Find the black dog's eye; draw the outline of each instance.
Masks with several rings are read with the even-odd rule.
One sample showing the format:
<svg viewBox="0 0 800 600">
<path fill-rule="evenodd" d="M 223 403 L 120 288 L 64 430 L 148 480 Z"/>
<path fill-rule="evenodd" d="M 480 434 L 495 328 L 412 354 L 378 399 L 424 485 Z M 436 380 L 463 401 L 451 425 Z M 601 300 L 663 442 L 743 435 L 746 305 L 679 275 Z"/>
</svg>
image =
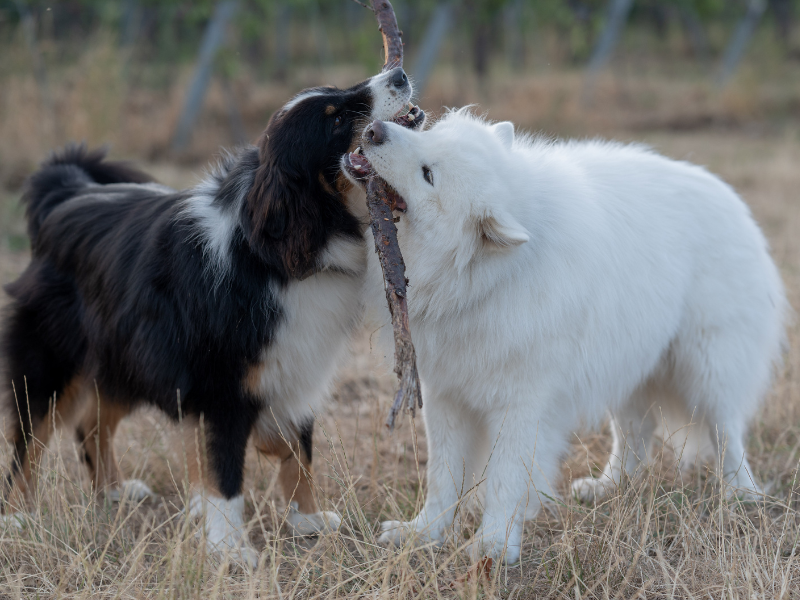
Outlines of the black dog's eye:
<svg viewBox="0 0 800 600">
<path fill-rule="evenodd" d="M 342 123 L 343 119 L 341 115 L 337 115 L 334 120 L 334 126 L 338 127 Z"/>
<path fill-rule="evenodd" d="M 431 185 L 433 186 L 434 185 L 433 180 L 433 175 L 431 171 L 428 167 L 424 166 L 423 165 L 422 170 L 424 179 Z"/>
</svg>

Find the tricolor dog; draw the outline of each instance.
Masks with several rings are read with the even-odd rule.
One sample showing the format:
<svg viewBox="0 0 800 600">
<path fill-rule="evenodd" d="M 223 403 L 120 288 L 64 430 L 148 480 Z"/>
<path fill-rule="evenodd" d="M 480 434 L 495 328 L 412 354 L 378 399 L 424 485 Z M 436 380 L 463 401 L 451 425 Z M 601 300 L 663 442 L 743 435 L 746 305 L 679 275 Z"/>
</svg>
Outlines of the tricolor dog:
<svg viewBox="0 0 800 600">
<path fill-rule="evenodd" d="M 574 493 L 589 498 L 609 492 L 649 457 L 653 436 L 662 425 L 674 432 L 691 422 L 704 422 L 727 491 L 752 496 L 761 493 L 745 453 L 747 426 L 771 382 L 775 363 L 781 358 L 787 304 L 782 283 L 763 236 L 745 204 L 729 186 L 701 167 L 667 159 L 643 147 L 604 142 L 568 142 L 516 135 L 510 122 L 491 124 L 462 110 L 450 113 L 424 133 L 412 134 L 392 123 L 375 122 L 365 131 L 361 151 L 347 157 L 363 173 L 373 169 L 404 197 L 406 205 L 396 226 L 407 269 L 410 322 L 422 383 L 429 456 L 425 505 L 411 522 L 383 522 L 381 542 L 398 544 L 414 533 L 418 539 L 442 541 L 465 492 L 485 477 L 482 522 L 471 546 L 475 556 L 487 555 L 513 563 L 519 559 L 523 521 L 540 510 L 539 490 L 551 495 L 571 432 L 582 423 L 594 423 L 611 412 L 614 447 L 602 476 L 573 482 Z M 369 259 L 367 302 L 389 323 L 381 275 L 377 259 Z"/>
<path fill-rule="evenodd" d="M 412 126 L 425 120 L 417 107 L 407 114 L 412 88 L 400 67 L 345 90 L 318 87 L 301 92 L 272 117 L 258 144 L 226 155 L 199 186 L 179 192 L 148 181 L 148 176 L 75 145 L 53 155 L 30 179 L 25 197 L 33 260 L 21 277 L 6 288 L 12 299 L 2 322 L 2 414 L 15 450 L 9 482 L 17 491 L 10 509 L 23 509 L 25 495 L 35 484 L 35 467 L 55 422 L 74 428 L 97 489 L 140 498 L 150 492 L 144 483 L 122 478 L 113 451 L 113 436 L 119 420 L 140 404 L 151 403 L 182 423 L 198 458 L 186 461 L 197 493 L 189 509 L 205 518 L 208 544 L 254 566 L 259 556 L 243 535 L 243 474 L 246 445 L 251 436 L 259 450 L 282 458 L 280 479 L 289 509 L 288 522 L 297 533 L 314 533 L 338 528 L 340 520 L 334 512 L 319 512 L 310 485 L 313 419 L 326 399 L 335 372 L 361 314 L 360 294 L 366 258 L 359 215 L 366 212 L 364 193 L 341 175 L 340 157 L 358 141 L 362 130 L 373 118 L 393 119 Z"/>
</svg>

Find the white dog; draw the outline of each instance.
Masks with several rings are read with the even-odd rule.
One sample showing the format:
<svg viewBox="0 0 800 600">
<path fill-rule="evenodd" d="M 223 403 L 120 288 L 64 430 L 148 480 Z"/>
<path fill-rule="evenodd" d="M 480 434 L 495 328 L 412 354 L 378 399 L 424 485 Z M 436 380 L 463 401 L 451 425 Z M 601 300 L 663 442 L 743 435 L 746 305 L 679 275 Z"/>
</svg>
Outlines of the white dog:
<svg viewBox="0 0 800 600">
<path fill-rule="evenodd" d="M 745 204 L 729 186 L 700 167 L 667 159 L 643 147 L 603 142 L 559 142 L 527 137 L 515 139 L 512 123 L 490 124 L 462 110 L 447 115 L 427 132 L 414 133 L 391 123 L 375 122 L 364 132 L 364 150 L 345 157 L 363 173 L 371 168 L 390 183 L 408 203 L 397 229 L 409 279 L 408 304 L 425 404 L 423 411 L 429 448 L 427 496 L 422 511 L 410 522 L 383 522 L 381 542 L 398 544 L 413 534 L 424 541 L 443 541 L 465 491 L 485 479 L 484 513 L 471 552 L 517 562 L 524 520 L 538 513 L 538 490 L 550 495 L 571 431 L 611 412 L 614 450 L 601 478 L 576 481 L 572 489 L 586 498 L 610 491 L 647 459 L 654 432 L 668 418 L 679 427 L 704 418 L 727 485 L 743 494 L 760 494 L 745 456 L 746 426 L 768 388 L 782 349 L 787 304 L 782 283 L 763 236 Z M 366 301 L 389 320 L 379 263 L 372 255 Z"/>
</svg>

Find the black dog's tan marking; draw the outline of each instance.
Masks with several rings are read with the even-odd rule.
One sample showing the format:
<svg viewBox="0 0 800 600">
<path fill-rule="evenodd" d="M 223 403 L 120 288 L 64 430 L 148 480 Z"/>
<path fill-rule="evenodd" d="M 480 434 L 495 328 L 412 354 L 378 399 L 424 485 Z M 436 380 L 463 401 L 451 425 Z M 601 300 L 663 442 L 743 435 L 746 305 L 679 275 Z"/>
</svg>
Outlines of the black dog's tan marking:
<svg viewBox="0 0 800 600">
<path fill-rule="evenodd" d="M 313 493 L 311 464 L 313 421 L 309 421 L 298 429 L 287 432 L 288 438 L 284 439 L 273 437 L 266 439 L 258 437 L 254 440 L 256 449 L 263 454 L 275 456 L 280 459 L 279 483 L 285 498 L 287 502 L 292 501 L 297 502 L 299 511 L 306 514 L 317 511 L 317 506 Z"/>
</svg>

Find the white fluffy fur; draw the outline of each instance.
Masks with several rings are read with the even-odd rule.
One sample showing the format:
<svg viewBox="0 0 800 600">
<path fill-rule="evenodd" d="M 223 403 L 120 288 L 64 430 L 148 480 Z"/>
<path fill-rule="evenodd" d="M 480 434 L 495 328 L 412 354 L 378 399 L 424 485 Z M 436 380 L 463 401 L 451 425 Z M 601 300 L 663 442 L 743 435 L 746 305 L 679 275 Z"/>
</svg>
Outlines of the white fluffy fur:
<svg viewBox="0 0 800 600">
<path fill-rule="evenodd" d="M 147 484 L 138 479 L 128 479 L 121 482 L 118 487 L 113 487 L 107 491 L 107 497 L 113 501 L 120 501 L 125 500 L 133 502 L 138 502 L 148 498 L 154 496 L 153 492 Z"/>
<path fill-rule="evenodd" d="M 299 506 L 297 502 L 290 502 L 286 516 L 286 521 L 294 535 L 299 536 L 304 536 L 313 535 L 321 533 L 332 533 L 337 531 L 341 525 L 341 519 L 335 512 L 329 511 L 321 511 L 311 514 L 306 514 L 299 511 Z"/>
<path fill-rule="evenodd" d="M 207 268 L 215 271 L 215 286 L 219 286 L 230 265 L 230 246 L 238 225 L 238 215 L 248 190 L 240 190 L 234 202 L 229 206 L 224 207 L 214 203 L 221 183 L 227 175 L 232 155 L 226 152 L 218 163 L 211 168 L 204 178 L 194 189 L 192 195 L 187 198 L 181 211 L 184 215 L 195 220 L 199 226 L 198 235 L 202 238 L 204 253 L 209 259 Z"/>
<path fill-rule="evenodd" d="M 472 551 L 517 562 L 524 518 L 538 513 L 541 493 L 551 494 L 571 432 L 580 424 L 595 423 L 610 411 L 613 418 L 614 451 L 602 479 L 576 481 L 575 492 L 587 497 L 608 491 L 646 459 L 657 427 L 677 428 L 703 419 L 721 460 L 723 478 L 731 488 L 755 495 L 759 492 L 745 456 L 746 427 L 770 383 L 774 363 L 780 359 L 787 306 L 782 283 L 763 236 L 745 204 L 730 187 L 701 167 L 665 158 L 643 147 L 603 142 L 557 142 L 514 135 L 511 123 L 490 124 L 463 111 L 448 114 L 428 132 L 413 133 L 387 122 L 388 140 L 380 146 L 366 144 L 363 151 L 378 172 L 407 200 L 408 210 L 397 226 L 407 269 L 410 324 L 423 385 L 424 417 L 429 447 L 428 484 L 424 508 L 411 523 L 384 522 L 382 542 L 401 542 L 412 533 L 424 540 L 442 541 L 462 498 L 474 483 L 485 479 L 484 513 Z M 369 258 L 367 300 L 384 322 L 389 320 L 378 260 Z M 422 166 L 432 169 L 433 186 L 424 179 Z M 386 327 L 386 356 L 391 357 L 390 327 Z"/>
<path fill-rule="evenodd" d="M 394 74 L 394 70 L 389 70 L 371 78 L 369 85 L 373 95 L 373 101 L 372 118 L 389 119 L 395 114 L 403 108 L 410 98 L 405 97 L 392 82 L 392 78 Z"/>
<path fill-rule="evenodd" d="M 276 291 L 284 313 L 274 338 L 262 353 L 260 380 L 262 397 L 269 399 L 270 411 L 263 411 L 256 425 L 262 436 L 266 438 L 286 434 L 279 429 L 289 423 L 300 423 L 319 414 L 327 400 L 336 371 L 347 353 L 349 340 L 359 321 L 362 311 L 360 288 L 365 269 L 366 256 L 363 244 L 341 239 L 333 239 L 323 254 L 322 261 L 327 268 L 301 281 L 291 281 L 287 286 Z"/>
<path fill-rule="evenodd" d="M 208 547 L 213 551 L 220 554 L 227 555 L 233 560 L 253 569 L 257 568 L 259 553 L 249 543 L 243 515 L 244 507 L 244 499 L 242 495 L 237 496 L 229 500 L 219 497 L 194 494 L 189 505 L 189 512 L 192 517 L 203 519 L 204 530 Z"/>
</svg>

